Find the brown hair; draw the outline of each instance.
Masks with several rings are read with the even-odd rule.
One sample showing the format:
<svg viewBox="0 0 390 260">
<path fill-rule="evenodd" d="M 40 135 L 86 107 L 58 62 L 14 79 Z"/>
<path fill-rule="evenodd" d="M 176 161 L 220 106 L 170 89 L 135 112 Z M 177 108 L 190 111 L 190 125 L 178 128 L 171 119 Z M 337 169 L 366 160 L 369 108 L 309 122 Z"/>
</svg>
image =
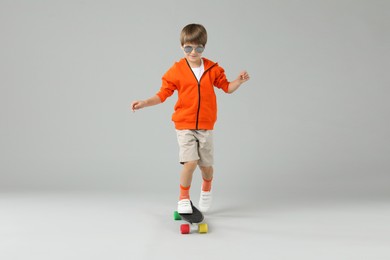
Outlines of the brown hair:
<svg viewBox="0 0 390 260">
<path fill-rule="evenodd" d="M 182 30 L 180 36 L 180 41 L 182 46 L 186 43 L 191 43 L 200 45 L 205 46 L 207 42 L 207 32 L 204 26 L 200 24 L 187 24 Z"/>
</svg>

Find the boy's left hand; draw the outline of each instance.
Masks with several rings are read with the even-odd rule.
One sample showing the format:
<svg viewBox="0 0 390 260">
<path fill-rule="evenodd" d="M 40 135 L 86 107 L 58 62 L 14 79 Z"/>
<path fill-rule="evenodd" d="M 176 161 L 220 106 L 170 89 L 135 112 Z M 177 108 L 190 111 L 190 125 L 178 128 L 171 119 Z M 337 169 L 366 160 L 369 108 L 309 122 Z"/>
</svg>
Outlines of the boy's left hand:
<svg viewBox="0 0 390 260">
<path fill-rule="evenodd" d="M 250 78 L 248 73 L 246 72 L 248 71 L 244 71 L 240 73 L 237 79 L 240 83 L 241 84 L 249 80 Z"/>
</svg>

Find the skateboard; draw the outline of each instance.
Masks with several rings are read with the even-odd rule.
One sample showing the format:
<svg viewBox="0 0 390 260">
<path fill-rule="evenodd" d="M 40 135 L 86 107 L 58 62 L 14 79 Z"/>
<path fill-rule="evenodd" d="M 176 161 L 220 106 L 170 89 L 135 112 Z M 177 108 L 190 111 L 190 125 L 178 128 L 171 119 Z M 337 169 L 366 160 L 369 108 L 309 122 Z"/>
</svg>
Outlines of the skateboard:
<svg viewBox="0 0 390 260">
<path fill-rule="evenodd" d="M 205 223 L 200 223 L 203 222 L 204 218 L 203 214 L 193 205 L 192 201 L 191 200 L 191 205 L 193 212 L 192 214 L 180 214 L 176 211 L 174 211 L 174 220 L 183 220 L 189 223 L 185 224 L 182 224 L 180 227 L 181 234 L 187 234 L 191 233 L 191 226 L 193 228 L 192 229 L 197 228 L 197 231 L 202 234 L 208 232 L 208 225 Z"/>
</svg>

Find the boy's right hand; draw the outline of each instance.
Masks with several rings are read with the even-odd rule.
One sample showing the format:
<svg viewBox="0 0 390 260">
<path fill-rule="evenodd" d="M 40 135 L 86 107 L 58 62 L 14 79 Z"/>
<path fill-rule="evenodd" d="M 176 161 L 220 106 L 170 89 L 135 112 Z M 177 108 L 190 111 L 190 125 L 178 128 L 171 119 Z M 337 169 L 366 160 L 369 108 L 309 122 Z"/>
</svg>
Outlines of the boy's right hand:
<svg viewBox="0 0 390 260">
<path fill-rule="evenodd" d="M 140 109 L 144 107 L 145 107 L 145 101 L 134 101 L 133 103 L 132 101 L 131 108 L 134 113 L 135 111 Z"/>
<path fill-rule="evenodd" d="M 132 109 L 134 113 L 135 111 L 145 107 L 153 106 L 161 103 L 161 100 L 159 96 L 156 95 L 148 99 L 144 100 L 133 101 L 131 105 L 131 109 Z"/>
</svg>

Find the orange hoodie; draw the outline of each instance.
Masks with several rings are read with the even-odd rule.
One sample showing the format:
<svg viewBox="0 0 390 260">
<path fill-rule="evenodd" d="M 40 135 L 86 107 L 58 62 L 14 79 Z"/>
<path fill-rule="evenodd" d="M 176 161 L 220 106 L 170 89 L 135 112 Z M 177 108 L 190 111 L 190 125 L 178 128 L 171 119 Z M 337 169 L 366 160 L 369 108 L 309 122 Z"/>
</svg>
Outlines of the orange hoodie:
<svg viewBox="0 0 390 260">
<path fill-rule="evenodd" d="M 157 93 L 162 103 L 177 90 L 178 92 L 178 100 L 174 108 L 174 112 L 172 116 L 172 120 L 175 124 L 175 128 L 179 130 L 191 129 L 194 130 L 212 130 L 217 119 L 217 105 L 216 96 L 214 90 L 214 86 L 221 89 L 227 93 L 228 91 L 229 82 L 226 78 L 223 68 L 216 63 L 203 57 L 204 71 L 199 83 L 186 59 L 184 58 L 177 62 L 166 72 L 162 78 L 162 85 L 160 91 Z"/>
</svg>

